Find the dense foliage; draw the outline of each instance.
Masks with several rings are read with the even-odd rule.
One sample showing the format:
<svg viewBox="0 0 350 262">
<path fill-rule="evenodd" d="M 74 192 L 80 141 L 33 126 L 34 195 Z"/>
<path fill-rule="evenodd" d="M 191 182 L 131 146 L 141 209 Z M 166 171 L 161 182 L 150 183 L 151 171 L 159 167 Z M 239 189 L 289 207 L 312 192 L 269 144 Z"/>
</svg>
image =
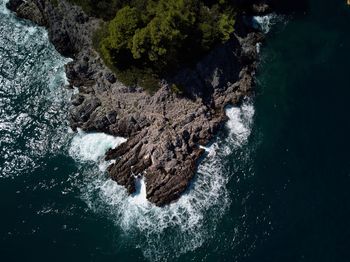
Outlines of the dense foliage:
<svg viewBox="0 0 350 262">
<path fill-rule="evenodd" d="M 149 64 L 161 69 L 169 66 L 173 67 L 186 57 L 189 59 L 197 53 L 208 50 L 214 44 L 219 41 L 226 41 L 233 31 L 234 19 L 234 12 L 223 3 L 209 6 L 200 1 L 192 0 L 161 0 L 157 1 L 145 1 L 140 5 L 131 6 L 127 5 L 118 11 L 114 19 L 109 22 L 108 29 L 108 36 L 102 39 L 100 47 L 103 55 L 109 63 L 113 63 L 118 67 L 125 66 L 129 66 L 128 63 L 133 64 Z"/>
<path fill-rule="evenodd" d="M 185 63 L 193 61 L 217 43 L 227 41 L 234 30 L 235 12 L 230 1 L 220 0 L 114 0 L 110 1 L 86 0 L 70 0 L 82 5 L 84 9 L 106 19 L 114 12 L 113 18 L 108 21 L 103 34 L 98 41 L 98 48 L 106 63 L 119 72 L 126 72 L 128 85 L 139 81 L 140 75 L 149 75 L 150 68 L 154 76 L 168 73 Z"/>
</svg>

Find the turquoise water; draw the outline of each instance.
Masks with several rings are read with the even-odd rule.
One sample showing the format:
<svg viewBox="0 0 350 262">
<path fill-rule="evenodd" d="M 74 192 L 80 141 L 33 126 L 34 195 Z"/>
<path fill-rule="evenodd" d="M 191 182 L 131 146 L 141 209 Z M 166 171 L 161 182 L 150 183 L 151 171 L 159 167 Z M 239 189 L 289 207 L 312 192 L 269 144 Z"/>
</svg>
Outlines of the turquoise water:
<svg viewBox="0 0 350 262">
<path fill-rule="evenodd" d="M 347 49 L 350 44 L 350 8 L 342 1 L 308 1 L 304 13 L 278 18 L 261 50 L 262 58 L 258 78 L 258 95 L 251 101 L 247 101 L 239 108 L 227 108 L 229 120 L 224 129 L 207 149 L 208 155 L 201 163 L 191 187 L 177 203 L 163 209 L 154 207 L 145 201 L 142 181 L 139 194 L 128 197 L 124 190 L 106 177 L 105 170 L 107 164 L 102 160 L 104 151 L 119 144 L 123 140 L 102 134 L 72 133 L 67 124 L 68 101 L 72 91 L 65 90 L 64 64 L 69 61 L 60 56 L 48 41 L 46 30 L 17 19 L 4 8 L 4 1 L 0 0 L 0 197 L 0 251 L 1 261 L 257 261 L 347 261 L 350 232 L 349 227 L 349 130 L 347 102 L 350 93 L 347 69 L 350 53 Z"/>
</svg>

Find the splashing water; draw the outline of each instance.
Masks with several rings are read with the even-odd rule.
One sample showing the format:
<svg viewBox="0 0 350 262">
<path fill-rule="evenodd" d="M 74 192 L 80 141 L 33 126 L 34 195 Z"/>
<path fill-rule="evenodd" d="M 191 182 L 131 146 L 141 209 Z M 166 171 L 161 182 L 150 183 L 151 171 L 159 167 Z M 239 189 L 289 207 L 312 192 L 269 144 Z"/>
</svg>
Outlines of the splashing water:
<svg viewBox="0 0 350 262">
<path fill-rule="evenodd" d="M 71 143 L 71 148 L 70 146 L 69 154 L 75 159 L 83 161 L 93 161 L 98 162 L 104 155 L 108 149 L 115 148 L 127 140 L 120 137 L 115 137 L 102 133 L 86 133 L 79 129 L 78 132 L 74 137 Z"/>
<path fill-rule="evenodd" d="M 230 142 L 236 145 L 236 146 L 240 146 L 247 142 L 249 136 L 251 132 L 251 128 L 253 123 L 254 107 L 249 103 L 245 103 L 240 107 L 229 107 L 226 109 L 226 113 L 229 119 L 226 125 L 229 130 L 230 136 L 229 135 Z"/>
<path fill-rule="evenodd" d="M 254 28 L 259 29 L 266 34 L 267 33 L 269 33 L 273 25 L 275 25 L 281 18 L 281 16 L 279 16 L 276 14 L 272 13 L 264 16 L 254 16 L 253 19 L 253 27 L 256 27 Z"/>
<path fill-rule="evenodd" d="M 133 196 L 128 196 L 125 189 L 110 179 L 103 175 L 96 176 L 94 171 L 86 170 L 84 176 L 86 180 L 82 189 L 82 197 L 91 209 L 98 213 L 104 214 L 112 220 L 142 251 L 145 257 L 154 260 L 160 260 L 180 255 L 202 246 L 205 241 L 212 236 L 220 219 L 229 206 L 230 202 L 226 185 L 230 176 L 224 174 L 222 159 L 247 142 L 250 133 L 254 111 L 253 105 L 249 101 L 240 107 L 231 107 L 226 110 L 229 120 L 227 124 L 229 135 L 224 141 L 219 140 L 206 148 L 209 153 L 206 159 L 199 165 L 197 174 L 190 187 L 176 203 L 160 208 L 147 201 L 145 183 L 144 179 L 137 179 L 137 191 Z M 89 138 L 89 134 L 79 133 L 72 141 L 70 152 L 82 164 L 88 160 L 95 160 L 103 156 L 105 150 L 113 145 L 118 145 L 110 138 L 106 139 L 106 135 L 93 134 L 93 139 Z M 92 151 L 88 148 L 93 148 L 97 145 L 101 145 L 101 150 Z"/>
<path fill-rule="evenodd" d="M 135 186 L 136 188 L 136 192 L 130 197 L 127 199 L 133 204 L 139 206 L 144 206 L 146 207 L 151 204 L 148 201 L 146 197 L 146 184 L 144 178 L 136 178 Z"/>
</svg>

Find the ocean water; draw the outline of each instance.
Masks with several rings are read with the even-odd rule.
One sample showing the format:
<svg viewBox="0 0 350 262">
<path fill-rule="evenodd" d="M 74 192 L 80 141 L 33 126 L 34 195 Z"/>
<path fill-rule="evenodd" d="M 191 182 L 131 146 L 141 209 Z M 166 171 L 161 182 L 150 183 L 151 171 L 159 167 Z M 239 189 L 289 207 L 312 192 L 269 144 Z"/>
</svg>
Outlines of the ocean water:
<svg viewBox="0 0 350 262">
<path fill-rule="evenodd" d="M 240 261 L 349 261 L 349 190 L 350 182 L 348 100 L 350 93 L 347 69 L 350 53 L 347 49 L 350 44 L 350 8 L 342 1 L 306 1 L 301 13 L 255 18 L 256 24 L 269 34 L 266 44 L 259 47 L 262 58 L 259 71 L 256 97 L 246 101 L 239 107 L 229 107 L 225 110 L 229 120 L 213 142 L 205 148 L 207 152 L 190 187 L 178 202 L 163 208 L 154 207 L 145 198 L 145 180 L 137 181 L 137 193 L 128 197 L 126 191 L 108 178 L 105 171 L 108 164 L 103 159 L 104 151 L 122 144 L 127 138 L 113 137 L 100 133 L 71 132 L 67 120 L 70 91 L 64 88 L 66 81 L 63 65 L 70 60 L 59 55 L 49 41 L 45 30 L 28 22 L 18 19 L 6 9 L 4 0 L 0 0 L 0 255 L 0 261 Z"/>
</svg>

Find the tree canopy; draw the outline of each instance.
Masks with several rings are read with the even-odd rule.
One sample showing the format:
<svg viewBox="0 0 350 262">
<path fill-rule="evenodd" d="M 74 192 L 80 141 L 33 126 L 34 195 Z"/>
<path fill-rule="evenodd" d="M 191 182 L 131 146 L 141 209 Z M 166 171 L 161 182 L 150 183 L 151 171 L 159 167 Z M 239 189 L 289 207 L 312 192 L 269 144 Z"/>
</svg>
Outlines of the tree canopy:
<svg viewBox="0 0 350 262">
<path fill-rule="evenodd" d="M 100 47 L 103 55 L 108 61 L 118 67 L 128 64 L 144 65 L 153 66 L 159 69 L 170 67 L 174 67 L 175 64 L 191 58 L 196 55 L 210 49 L 214 44 L 228 40 L 234 29 L 235 15 L 234 11 L 231 6 L 222 1 L 214 1 L 214 4 L 209 5 L 202 1 L 194 0 L 160 0 L 156 1 L 151 0 L 138 3 L 129 4 L 118 10 L 115 16 L 108 24 L 108 35 L 102 39 Z"/>
<path fill-rule="evenodd" d="M 105 18 L 112 12 L 116 13 L 108 20 L 104 30 L 105 34 L 99 39 L 98 48 L 106 63 L 115 70 L 128 72 L 135 69 L 142 70 L 146 68 L 157 74 L 166 74 L 177 68 L 183 64 L 191 62 L 220 42 L 224 42 L 228 40 L 234 30 L 235 16 L 235 11 L 231 1 L 219 0 L 114 0 L 108 1 L 86 0 L 70 0 L 76 2 L 84 2 L 85 8 L 93 12 L 99 12 L 99 16 Z"/>
</svg>

